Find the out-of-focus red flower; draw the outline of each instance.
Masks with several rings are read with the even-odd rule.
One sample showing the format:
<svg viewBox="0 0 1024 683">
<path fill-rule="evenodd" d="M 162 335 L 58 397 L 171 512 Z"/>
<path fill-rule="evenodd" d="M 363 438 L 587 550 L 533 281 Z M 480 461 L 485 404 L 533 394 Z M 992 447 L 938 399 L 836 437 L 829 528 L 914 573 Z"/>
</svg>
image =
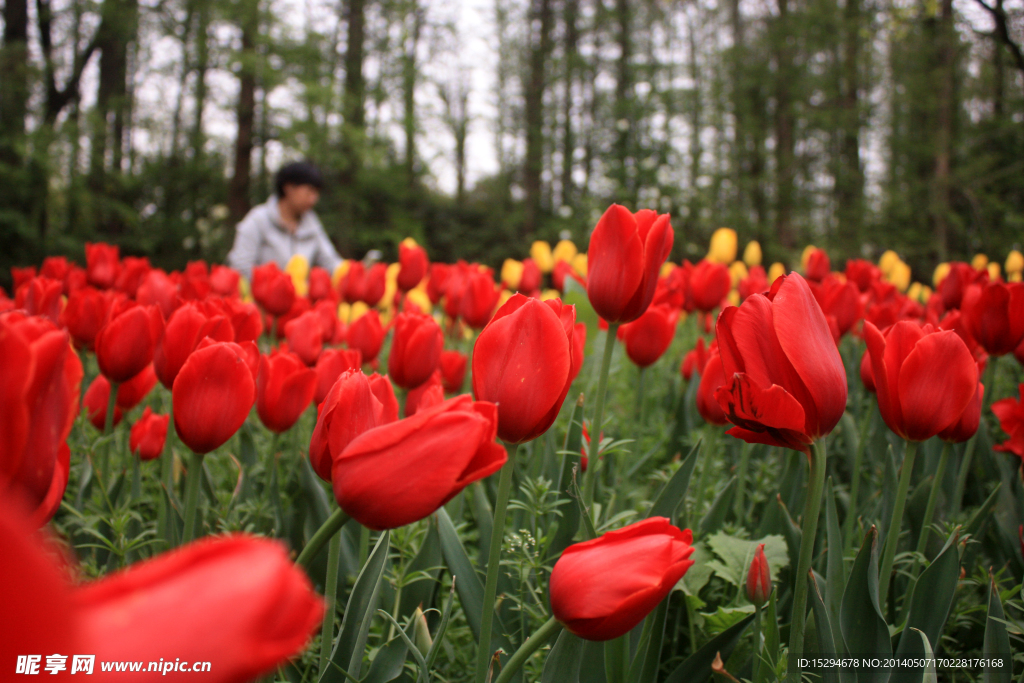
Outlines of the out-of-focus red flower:
<svg viewBox="0 0 1024 683">
<path fill-rule="evenodd" d="M 530 258 L 523 259 L 523 272 L 520 279 L 519 288 L 519 292 L 531 293 L 539 290 L 542 279 L 542 274 L 534 259 Z"/>
<path fill-rule="evenodd" d="M 373 382 L 357 369 L 344 371 L 333 385 L 319 411 L 318 419 L 310 443 L 311 466 L 324 481 L 331 481 L 333 459 L 344 450 L 353 439 L 372 428 L 397 420 L 397 402 L 388 383 Z M 388 405 L 388 409 L 380 399 L 384 398 Z"/>
<path fill-rule="evenodd" d="M 677 310 L 693 310 L 692 297 L 689 292 L 690 276 L 693 266 L 685 260 L 682 266 L 675 267 L 666 275 L 659 278 L 654 297 L 651 305 L 664 305 Z"/>
<path fill-rule="evenodd" d="M 134 257 L 128 256 L 122 260 L 120 269 L 114 287 L 124 293 L 130 298 L 135 298 L 139 287 L 152 267 L 147 257 Z"/>
<path fill-rule="evenodd" d="M 674 235 L 668 215 L 645 209 L 634 213 L 622 206 L 613 203 L 600 219 L 591 236 L 587 257 L 588 268 L 587 287 L 589 300 L 600 317 L 610 322 L 629 322 L 636 319 L 646 311 L 654 296 L 661 265 L 671 251 Z"/>
<path fill-rule="evenodd" d="M 738 284 L 737 288 L 741 301 L 754 294 L 763 293 L 769 290 L 770 284 L 767 280 L 767 274 L 762 266 L 757 265 L 750 268 L 747 277 L 741 279 Z"/>
<path fill-rule="evenodd" d="M 101 375 L 97 375 L 91 383 L 82 398 L 82 406 L 88 420 L 98 430 L 103 431 L 105 427 L 107 409 L 111 387 L 109 381 Z M 115 403 L 115 407 L 112 425 L 117 426 L 123 418 L 123 409 Z"/>
<path fill-rule="evenodd" d="M 825 250 L 817 248 L 810 252 L 808 256 L 805 271 L 805 275 L 808 280 L 815 282 L 821 282 L 830 274 L 831 268 L 830 258 Z"/>
<path fill-rule="evenodd" d="M 317 386 L 314 395 L 314 402 L 319 405 L 324 401 L 333 385 L 342 374 L 348 370 L 359 371 L 362 363 L 360 350 L 356 349 L 327 349 L 322 353 L 317 361 L 315 370 L 317 374 Z"/>
<path fill-rule="evenodd" d="M 369 376 L 369 381 L 371 390 L 381 403 L 383 407 L 383 418 L 386 423 L 392 422 L 398 419 L 398 402 L 392 385 L 389 378 L 385 375 L 375 373 Z"/>
<path fill-rule="evenodd" d="M 155 415 L 147 405 L 142 415 L 131 428 L 129 443 L 131 452 L 136 454 L 140 459 L 146 461 L 158 458 L 163 451 L 165 444 L 170 415 Z"/>
<path fill-rule="evenodd" d="M 253 343 L 216 342 L 206 345 L 201 344 L 187 359 L 174 381 L 172 392 L 174 422 L 180 439 L 196 453 L 205 454 L 225 443 L 244 423 L 256 399 L 256 385 L 250 365 L 259 352 Z"/>
<path fill-rule="evenodd" d="M 291 309 L 296 297 L 294 286 L 291 276 L 280 270 L 276 262 L 271 261 L 266 264 L 254 267 L 252 271 L 252 296 L 266 312 L 275 317 L 285 315 Z"/>
<path fill-rule="evenodd" d="M 321 316 L 318 312 L 311 310 L 288 322 L 284 326 L 284 332 L 288 341 L 289 349 L 293 352 L 308 366 L 314 366 L 323 349 L 323 334 Z"/>
<path fill-rule="evenodd" d="M 325 269 L 319 266 L 313 266 L 310 270 L 308 278 L 308 296 L 313 302 L 317 302 L 321 300 L 336 300 L 337 296 L 331 282 L 331 274 Z"/>
<path fill-rule="evenodd" d="M 1010 437 L 999 445 L 994 446 L 994 450 L 1004 452 L 1011 452 L 1024 459 L 1024 404 L 1019 397 L 1024 396 L 1024 384 L 1020 384 L 1018 390 L 1018 399 L 1008 398 L 993 402 L 990 408 L 999 420 L 1001 429 Z"/>
<path fill-rule="evenodd" d="M 305 313 L 312 310 L 312 305 L 309 299 L 304 297 L 296 297 L 290 309 L 285 313 L 276 318 L 276 339 L 280 340 L 285 338 L 285 330 L 289 322 L 293 321 Z M 268 318 L 267 327 L 271 327 L 274 321 Z"/>
<path fill-rule="evenodd" d="M 1024 341 L 1024 283 L 987 282 L 971 284 L 965 289 L 961 303 L 964 324 L 972 337 L 992 356 L 1000 356 L 1011 352 Z"/>
<path fill-rule="evenodd" d="M 976 393 L 978 384 L 977 366 L 963 341 L 953 331 L 936 331 L 929 325 L 922 326 L 913 321 L 901 321 L 882 334 L 873 324 L 865 323 L 864 336 L 871 359 L 872 371 L 880 411 L 887 427 L 908 441 L 925 441 L 955 423 L 964 412 Z"/>
<path fill-rule="evenodd" d="M 856 284 L 850 281 L 842 282 L 835 275 L 827 274 L 818 285 L 812 286 L 812 291 L 827 319 L 833 319 L 840 337 L 848 333 L 863 316 L 863 304 Z"/>
<path fill-rule="evenodd" d="M 593 539 L 569 546 L 555 564 L 551 574 L 549 589 L 553 615 L 572 633 L 587 640 L 604 641 L 626 634 L 644 619 L 667 595 L 693 564 L 692 531 L 675 528 L 665 517 L 651 517 Z"/>
<path fill-rule="evenodd" d="M 147 274 L 138 288 L 136 295 L 136 301 L 143 305 L 157 305 L 166 320 L 179 305 L 178 286 L 165 272 L 159 269 L 152 269 Z"/>
<path fill-rule="evenodd" d="M 755 552 L 754 558 L 748 570 L 746 585 L 746 593 L 749 600 L 758 607 L 763 606 L 771 592 L 771 578 L 769 565 L 764 552 L 765 543 L 760 543 Z"/>
<path fill-rule="evenodd" d="M 446 350 L 441 353 L 440 360 L 440 368 L 442 376 L 442 381 L 444 390 L 449 393 L 458 393 L 461 391 L 465 376 L 468 359 L 466 355 L 456 350 Z"/>
<path fill-rule="evenodd" d="M 875 393 L 876 389 L 874 379 L 871 362 L 871 358 L 870 354 L 866 349 L 862 355 L 859 370 L 860 377 L 863 385 L 870 392 Z"/>
<path fill-rule="evenodd" d="M 690 288 L 692 295 L 694 307 L 698 310 L 707 313 L 719 307 L 728 294 L 731 287 L 731 277 L 727 267 L 723 264 L 702 259 L 694 268 L 690 278 Z"/>
<path fill-rule="evenodd" d="M 411 417 L 371 429 L 358 436 L 340 453 L 333 453 L 332 479 L 335 496 L 342 509 L 362 524 L 372 529 L 396 528 L 425 518 L 454 497 L 466 486 L 495 472 L 507 462 L 507 452 L 495 439 L 498 423 L 497 409 L 492 403 L 474 402 L 469 395 L 461 395 L 436 406 L 419 411 Z"/>
<path fill-rule="evenodd" d="M 482 271 L 474 269 L 467 275 L 460 303 L 459 314 L 463 321 L 470 327 L 474 329 L 480 329 L 486 326 L 492 315 L 500 297 L 500 289 L 496 286 L 490 269 Z"/>
<path fill-rule="evenodd" d="M 650 306 L 644 314 L 634 321 L 623 325 L 619 329 L 619 334 L 624 344 L 627 355 L 634 364 L 641 368 L 645 368 L 653 364 L 663 355 L 670 345 L 675 335 L 678 314 L 665 306 Z"/>
<path fill-rule="evenodd" d="M 551 274 L 551 281 L 554 288 L 561 292 L 565 292 L 565 279 L 568 277 L 577 281 L 582 287 L 586 288 L 586 280 L 578 275 L 569 262 L 560 260 L 556 262 Z"/>
<path fill-rule="evenodd" d="M 164 333 L 157 344 L 153 358 L 154 369 L 159 380 L 167 388 L 172 388 L 175 378 L 188 357 L 203 338 L 209 337 L 217 341 L 235 341 L 234 328 L 226 316 L 222 315 L 207 316 L 195 302 L 188 302 L 173 312 L 165 327 Z"/>
<path fill-rule="evenodd" d="M 727 384 L 716 391 L 715 396 L 730 422 L 737 426 L 727 433 L 748 442 L 782 446 L 806 452 L 813 440 L 829 433 L 839 421 L 846 407 L 847 389 L 845 370 L 827 322 L 806 281 L 797 273 L 777 278 L 768 294 L 752 295 L 739 307 L 727 307 L 720 314 L 717 325 L 717 336 Z"/>
<path fill-rule="evenodd" d="M 440 370 L 436 370 L 427 380 L 407 393 L 404 412 L 406 417 L 410 417 L 418 411 L 436 406 L 445 400 L 443 387 L 441 379 Z"/>
<path fill-rule="evenodd" d="M 41 277 L 37 277 L 32 279 L 18 290 L 16 297 L 16 303 L 19 308 L 23 308 L 29 315 L 45 317 L 55 324 L 59 323 L 63 302 L 62 298 L 63 290 L 63 284 L 59 281 Z"/>
<path fill-rule="evenodd" d="M 385 332 L 380 322 L 380 318 L 376 310 L 371 309 L 348 326 L 347 341 L 349 347 L 360 350 L 364 363 L 370 363 L 376 359 L 384 340 Z"/>
<path fill-rule="evenodd" d="M 134 377 L 119 385 L 116 397 L 116 403 L 123 411 L 128 411 L 141 403 L 157 384 L 157 379 L 152 363 Z"/>
<path fill-rule="evenodd" d="M 854 282 L 860 292 L 863 293 L 868 292 L 873 282 L 878 281 L 881 277 L 881 271 L 876 265 L 869 261 L 862 259 L 851 259 L 847 261 L 845 272 L 847 280 Z"/>
<path fill-rule="evenodd" d="M 113 287 L 117 279 L 120 267 L 119 254 L 119 248 L 115 245 L 111 245 L 103 243 L 87 243 L 85 244 L 87 277 L 89 284 L 101 289 L 108 289 Z"/>
<path fill-rule="evenodd" d="M 156 346 L 164 331 L 164 322 L 158 307 L 140 305 L 130 299 L 114 302 L 110 309 L 107 322 L 99 331 L 95 340 L 96 355 L 101 372 L 113 382 L 122 383 L 134 377 L 153 361 Z"/>
<path fill-rule="evenodd" d="M 76 347 L 92 350 L 94 346 L 96 336 L 105 322 L 110 301 L 108 296 L 92 287 L 84 287 L 70 294 L 67 303 L 61 315 L 61 323 L 67 328 L 73 339 Z"/>
<path fill-rule="evenodd" d="M 70 454 L 66 441 L 78 411 L 79 394 L 83 371 L 81 362 L 71 347 L 68 332 L 56 328 L 48 319 L 26 317 L 18 311 L 0 315 L 0 419 L 0 499 L 17 498 L 22 500 L 38 525 L 46 523 L 57 509 L 67 484 Z"/>
<path fill-rule="evenodd" d="M 721 357 L 717 351 L 712 351 L 700 375 L 700 382 L 698 386 L 696 397 L 696 405 L 698 412 L 704 420 L 710 424 L 722 426 L 729 423 L 728 418 L 716 398 L 716 392 L 720 387 L 725 387 L 729 384 L 726 378 Z"/>
<path fill-rule="evenodd" d="M 962 299 L 967 287 L 979 277 L 979 273 L 972 268 L 970 264 L 962 262 L 952 262 L 948 273 L 938 285 L 937 290 L 941 297 L 946 310 L 961 308 Z"/>
<path fill-rule="evenodd" d="M 397 315 L 394 321 L 394 334 L 388 360 L 388 373 L 392 382 L 408 390 L 415 388 L 427 381 L 437 368 L 443 348 L 443 332 L 431 316 L 418 313 L 403 312 Z"/>
<path fill-rule="evenodd" d="M 221 265 L 212 265 L 209 281 L 212 292 L 220 296 L 229 297 L 237 297 L 239 293 L 240 274 L 232 268 Z"/>
<path fill-rule="evenodd" d="M 39 275 L 43 277 L 60 281 L 65 284 L 65 294 L 69 294 L 66 281 L 69 273 L 71 272 L 73 264 L 64 256 L 48 256 L 43 260 Z"/>
<path fill-rule="evenodd" d="M 236 342 L 256 341 L 263 332 L 263 323 L 258 308 L 252 303 L 242 303 L 238 298 L 221 300 L 222 308 L 229 317 L 233 328 Z"/>
<path fill-rule="evenodd" d="M 542 301 L 515 294 L 501 307 L 477 338 L 472 358 L 472 375 L 473 393 L 478 399 L 498 404 L 499 419 L 498 434 L 506 442 L 519 443 L 533 439 L 545 432 L 557 416 L 572 381 L 575 325 L 575 307 L 563 305 L 560 299 Z"/>
<path fill-rule="evenodd" d="M 417 286 L 426 276 L 429 262 L 425 249 L 407 240 L 399 244 L 399 262 L 401 266 L 397 278 L 397 286 L 400 291 L 406 292 Z"/>
<path fill-rule="evenodd" d="M 362 300 L 370 307 L 376 306 L 380 301 L 386 290 L 386 274 L 387 266 L 383 263 L 374 263 L 366 273 L 365 278 L 365 286 Z"/>
<path fill-rule="evenodd" d="M 316 388 L 317 378 L 315 370 L 311 369 L 295 354 L 288 351 L 275 351 L 269 356 L 261 356 L 257 381 L 257 412 L 264 425 L 270 430 L 280 434 L 291 428 L 312 401 Z"/>
<path fill-rule="evenodd" d="M 11 267 L 10 271 L 12 276 L 15 293 L 22 285 L 27 283 L 37 276 L 37 269 L 33 266 L 29 266 L 27 267 Z"/>
<path fill-rule="evenodd" d="M 695 347 L 688 352 L 684 357 L 680 367 L 680 372 L 683 378 L 687 381 L 691 379 L 694 373 L 703 374 L 705 366 L 708 360 L 711 351 L 717 347 L 717 341 L 712 341 L 710 347 L 705 348 L 704 337 L 698 337 Z"/>
<path fill-rule="evenodd" d="M 427 285 L 427 293 L 431 303 L 436 305 L 446 293 L 446 286 L 449 273 L 449 268 L 448 264 L 440 263 L 430 263 L 429 272 L 429 279 Z"/>
</svg>

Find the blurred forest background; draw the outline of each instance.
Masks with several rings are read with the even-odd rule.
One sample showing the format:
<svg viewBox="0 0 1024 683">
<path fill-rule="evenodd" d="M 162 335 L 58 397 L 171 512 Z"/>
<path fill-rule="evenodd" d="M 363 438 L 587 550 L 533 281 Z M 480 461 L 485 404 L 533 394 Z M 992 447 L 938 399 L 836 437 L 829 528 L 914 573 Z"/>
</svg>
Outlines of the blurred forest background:
<svg viewBox="0 0 1024 683">
<path fill-rule="evenodd" d="M 703 257 L 710 232 L 723 225 L 763 244 L 766 259 L 796 263 L 803 244 L 828 247 L 837 268 L 845 257 L 874 257 L 894 247 L 925 281 L 935 263 L 984 250 L 1001 260 L 1024 231 L 1024 3 L 1009 0 L 478 0 L 487 23 L 468 27 L 456 21 L 460 2 L 437 0 L 4 0 L 0 55 L 0 267 L 38 262 L 46 254 L 68 254 L 81 261 L 84 241 L 107 240 L 162 267 L 182 267 L 190 258 L 223 259 L 238 219 L 272 192 L 273 172 L 281 162 L 307 156 L 322 166 L 329 183 L 316 210 L 344 256 L 360 258 L 373 247 L 393 259 L 398 241 L 412 235 L 438 260 L 477 259 L 497 266 L 505 256 L 523 257 L 532 239 L 554 239 L 567 230 L 582 248 L 599 214 L 612 202 L 671 213 L 677 234 L 673 260 Z M 483 65 L 465 51 L 469 38 L 485 39 L 491 60 Z M 468 178 L 466 160 L 492 158 L 494 172 Z M 486 101 L 491 115 L 474 114 L 470 101 Z M 489 69 L 485 93 L 471 73 Z"/>
</svg>

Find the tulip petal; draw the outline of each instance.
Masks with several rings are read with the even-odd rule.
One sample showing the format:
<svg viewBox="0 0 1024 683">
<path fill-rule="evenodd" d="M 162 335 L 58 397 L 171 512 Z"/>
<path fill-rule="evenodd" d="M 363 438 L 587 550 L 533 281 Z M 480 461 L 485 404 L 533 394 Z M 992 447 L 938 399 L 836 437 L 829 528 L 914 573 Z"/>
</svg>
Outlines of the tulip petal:
<svg viewBox="0 0 1024 683">
<path fill-rule="evenodd" d="M 977 367 L 967 347 L 954 331 L 945 331 L 926 335 L 919 340 L 900 367 L 898 389 L 905 431 L 908 439 L 915 441 L 926 440 L 957 421 L 976 393 L 978 380 Z"/>
<path fill-rule="evenodd" d="M 606 320 L 618 322 L 643 281 L 644 245 L 638 233 L 636 219 L 630 211 L 621 205 L 613 204 L 604 214 L 598 222 L 591 237 L 588 253 L 588 297 L 596 312 Z"/>
<path fill-rule="evenodd" d="M 730 421 L 738 427 L 734 436 L 756 443 L 766 443 L 805 451 L 812 439 L 803 432 L 805 421 L 805 412 L 800 402 L 779 385 L 772 385 L 766 390 L 754 382 L 748 373 L 738 373 L 733 375 L 731 383 L 715 390 L 715 397 Z M 749 439 L 749 433 L 765 435 Z"/>
</svg>

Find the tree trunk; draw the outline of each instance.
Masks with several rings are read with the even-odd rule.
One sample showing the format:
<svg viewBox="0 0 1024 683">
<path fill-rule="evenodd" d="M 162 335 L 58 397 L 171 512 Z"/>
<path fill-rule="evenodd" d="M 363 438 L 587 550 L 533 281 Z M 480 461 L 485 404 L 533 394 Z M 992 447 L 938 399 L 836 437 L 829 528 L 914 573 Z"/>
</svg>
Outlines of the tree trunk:
<svg viewBox="0 0 1024 683">
<path fill-rule="evenodd" d="M 859 94 L 860 80 L 859 76 L 861 45 L 860 31 L 862 26 L 860 0 L 846 0 L 844 11 L 844 40 L 842 48 L 841 118 L 840 135 L 840 157 L 839 172 L 836 184 L 838 211 L 838 227 L 840 234 L 858 237 L 857 242 L 862 242 L 863 201 L 864 181 L 859 151 L 861 121 Z"/>
<path fill-rule="evenodd" d="M 565 26 L 564 49 L 565 72 L 564 77 L 562 151 L 561 192 L 560 203 L 572 207 L 576 195 L 573 178 L 574 159 L 576 140 L 573 124 L 573 89 L 576 79 L 577 63 L 579 59 L 578 51 L 579 31 L 577 21 L 579 11 L 578 0 L 565 0 L 563 18 Z"/>
<path fill-rule="evenodd" d="M 615 13 L 617 24 L 617 40 L 620 50 L 616 65 L 616 82 L 614 108 L 614 124 L 618 132 L 614 145 L 613 162 L 615 166 L 616 194 L 617 200 L 635 210 L 635 188 L 630 175 L 631 164 L 636 161 L 632 158 L 633 126 L 632 96 L 633 80 L 632 67 L 630 63 L 633 53 L 633 47 L 630 22 L 631 14 L 629 0 L 616 0 Z"/>
<path fill-rule="evenodd" d="M 205 141 L 203 130 L 203 116 L 208 89 L 206 79 L 206 74 L 209 64 L 209 58 L 208 35 L 211 17 L 211 9 L 208 1 L 200 0 L 200 6 L 198 10 L 198 23 L 196 31 L 195 86 L 194 95 L 195 105 L 189 144 L 192 150 L 194 159 L 198 160 L 202 158 Z"/>
<path fill-rule="evenodd" d="M 17 167 L 21 166 L 22 146 L 25 135 L 25 119 L 29 94 L 28 25 L 28 0 L 5 0 L 3 16 L 4 23 L 3 44 L 0 48 L 0 72 L 3 76 L 0 80 L 0 163 Z"/>
<path fill-rule="evenodd" d="M 936 106 L 935 146 L 932 211 L 936 256 L 941 261 L 946 261 L 948 253 L 950 202 L 950 174 L 953 118 L 955 33 L 952 0 L 942 0 L 938 32 L 936 80 L 937 101 Z"/>
<path fill-rule="evenodd" d="M 534 235 L 538 227 L 541 204 L 544 141 L 544 95 L 546 87 L 546 63 L 552 47 L 551 33 L 554 15 L 551 0 L 532 0 L 528 25 L 539 23 L 539 34 L 532 37 L 529 77 L 525 90 L 526 155 L 523 175 L 525 195 L 523 237 L 529 239 Z"/>
<path fill-rule="evenodd" d="M 242 9 L 245 13 L 242 19 L 242 46 L 239 95 L 236 112 L 237 128 L 235 148 L 234 172 L 229 186 L 228 205 L 232 219 L 236 222 L 240 221 L 250 209 L 251 160 L 253 147 L 253 132 L 255 117 L 256 63 L 257 56 L 256 45 L 259 27 L 258 6 L 254 0 L 248 0 Z"/>
<path fill-rule="evenodd" d="M 412 27 L 405 39 L 404 52 L 402 61 L 403 83 L 403 125 L 405 137 L 405 168 L 407 183 L 410 187 L 415 184 L 416 176 L 415 166 L 416 148 L 416 127 L 415 90 L 417 82 L 417 54 L 423 21 L 423 11 L 416 0 L 411 0 Z"/>
<path fill-rule="evenodd" d="M 793 247 L 795 243 L 792 222 L 794 196 L 795 154 L 794 125 L 790 84 L 794 74 L 791 50 L 787 44 L 791 29 L 789 17 L 789 0 L 777 0 L 779 15 L 776 21 L 776 34 L 773 40 L 776 54 L 776 75 L 775 84 L 776 106 L 775 120 L 776 168 L 776 207 L 775 230 L 778 243 L 784 247 Z"/>
<path fill-rule="evenodd" d="M 135 40 L 138 24 L 138 0 L 106 0 L 103 4 L 103 17 L 98 32 L 98 47 L 101 53 L 99 64 L 99 79 L 94 117 L 90 174 L 94 190 L 102 192 L 110 191 L 105 186 L 105 177 L 108 169 L 107 156 L 109 150 L 111 159 L 109 170 L 116 174 L 120 173 L 120 164 L 122 156 L 125 114 L 128 105 L 127 88 L 129 44 Z"/>
</svg>

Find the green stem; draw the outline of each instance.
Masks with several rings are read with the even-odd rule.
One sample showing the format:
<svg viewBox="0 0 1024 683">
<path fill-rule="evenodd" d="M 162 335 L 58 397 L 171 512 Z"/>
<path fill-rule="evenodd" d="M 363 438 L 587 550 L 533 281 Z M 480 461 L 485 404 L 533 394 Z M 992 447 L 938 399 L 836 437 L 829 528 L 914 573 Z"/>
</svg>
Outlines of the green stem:
<svg viewBox="0 0 1024 683">
<path fill-rule="evenodd" d="M 202 455 L 192 452 L 190 458 L 187 476 L 185 511 L 184 528 L 182 540 L 183 544 L 191 542 L 195 535 L 195 525 L 202 471 Z"/>
<path fill-rule="evenodd" d="M 909 489 L 911 476 L 918 444 L 914 442 L 907 442 L 899 480 L 897 494 L 890 522 L 887 528 L 886 539 L 879 572 L 879 608 L 884 611 L 888 594 L 894 558 L 900 532 L 904 509 Z"/>
<path fill-rule="evenodd" d="M 486 578 L 481 620 L 480 638 L 478 648 L 475 680 L 479 683 L 485 683 L 491 657 L 490 644 L 500 562 L 500 557 L 506 520 L 506 511 L 510 493 L 515 462 L 518 450 L 517 446 L 506 464 L 500 469 L 497 497 L 495 503 L 491 536 L 489 548 Z"/>
<path fill-rule="evenodd" d="M 751 444 L 745 442 L 740 445 L 741 450 L 740 459 L 737 472 L 737 485 L 735 507 L 735 512 L 738 519 L 745 519 L 744 500 L 748 465 L 750 456 Z"/>
<path fill-rule="evenodd" d="M 604 642 L 605 676 L 607 683 L 625 683 L 628 672 L 629 656 L 630 652 L 629 633 L 622 636 Z"/>
<path fill-rule="evenodd" d="M 961 509 L 963 496 L 977 438 L 977 431 L 967 442 L 958 473 L 955 490 L 952 501 L 952 514 L 954 515 L 959 513 Z M 984 424 L 983 418 L 979 425 L 980 430 Z"/>
<path fill-rule="evenodd" d="M 341 528 L 351 517 L 338 507 L 313 535 L 303 548 L 296 560 L 296 564 L 306 568 L 324 546 Z"/>
<path fill-rule="evenodd" d="M 949 456 L 951 445 L 949 442 L 944 442 L 940 457 L 934 477 L 932 488 L 929 495 L 923 520 L 920 535 L 917 546 L 917 553 L 922 556 L 925 551 L 931 524 L 937 500 L 938 492 L 942 486 L 942 483 Z M 914 574 L 916 577 L 916 568 Z M 915 567 L 917 562 L 915 559 Z"/>
<path fill-rule="evenodd" d="M 322 674 L 326 669 L 327 663 L 330 656 L 334 630 L 334 624 L 336 613 L 336 599 L 341 547 L 341 535 L 336 533 L 331 538 L 329 545 L 327 572 L 324 590 L 326 601 L 326 606 L 323 618 L 321 637 L 321 646 L 318 671 Z"/>
<path fill-rule="evenodd" d="M 852 548 L 854 539 L 853 528 L 856 517 L 857 505 L 861 480 L 861 467 L 866 445 L 867 437 L 870 431 L 870 427 L 874 421 L 876 412 L 873 405 L 863 420 L 853 464 L 852 479 L 850 492 L 849 505 L 844 523 L 843 534 L 847 552 Z"/>
<path fill-rule="evenodd" d="M 495 683 L 508 683 L 527 660 L 534 653 L 563 628 L 562 624 L 552 617 L 540 627 L 530 637 L 508 660 L 495 681 Z"/>
<path fill-rule="evenodd" d="M 595 413 L 590 425 L 591 442 L 592 446 L 589 453 L 590 466 L 585 474 L 584 499 L 587 509 L 591 508 L 594 500 L 597 480 L 601 462 L 599 458 L 601 435 L 610 366 L 618 327 L 619 323 L 610 323 L 606 335 L 605 343 L 595 405 Z"/>
<path fill-rule="evenodd" d="M 994 387 L 996 374 L 996 367 L 999 357 L 990 356 L 985 370 L 983 384 L 985 388 L 985 393 L 983 401 L 984 404 L 982 414 L 982 420 L 987 413 L 988 414 L 995 395 Z"/>
<path fill-rule="evenodd" d="M 116 409 L 116 400 L 119 383 L 109 381 L 110 389 L 108 398 L 103 435 L 109 435 L 112 433 L 114 424 L 114 417 Z M 112 439 L 103 446 L 100 470 L 102 475 L 105 479 L 108 473 L 109 453 Z"/>
<path fill-rule="evenodd" d="M 801 525 L 801 542 L 795 583 L 787 675 L 787 683 L 800 683 L 800 669 L 798 662 L 803 653 L 806 616 L 807 582 L 798 578 L 807 576 L 812 560 L 826 470 L 826 451 L 825 438 L 814 441 L 810 458 L 809 489 Z"/>
<path fill-rule="evenodd" d="M 762 657 L 761 631 L 762 613 L 762 609 L 761 605 L 755 605 L 755 617 L 753 621 L 753 642 L 754 654 L 752 674 L 752 681 L 758 681 L 758 672 Z"/>
</svg>

